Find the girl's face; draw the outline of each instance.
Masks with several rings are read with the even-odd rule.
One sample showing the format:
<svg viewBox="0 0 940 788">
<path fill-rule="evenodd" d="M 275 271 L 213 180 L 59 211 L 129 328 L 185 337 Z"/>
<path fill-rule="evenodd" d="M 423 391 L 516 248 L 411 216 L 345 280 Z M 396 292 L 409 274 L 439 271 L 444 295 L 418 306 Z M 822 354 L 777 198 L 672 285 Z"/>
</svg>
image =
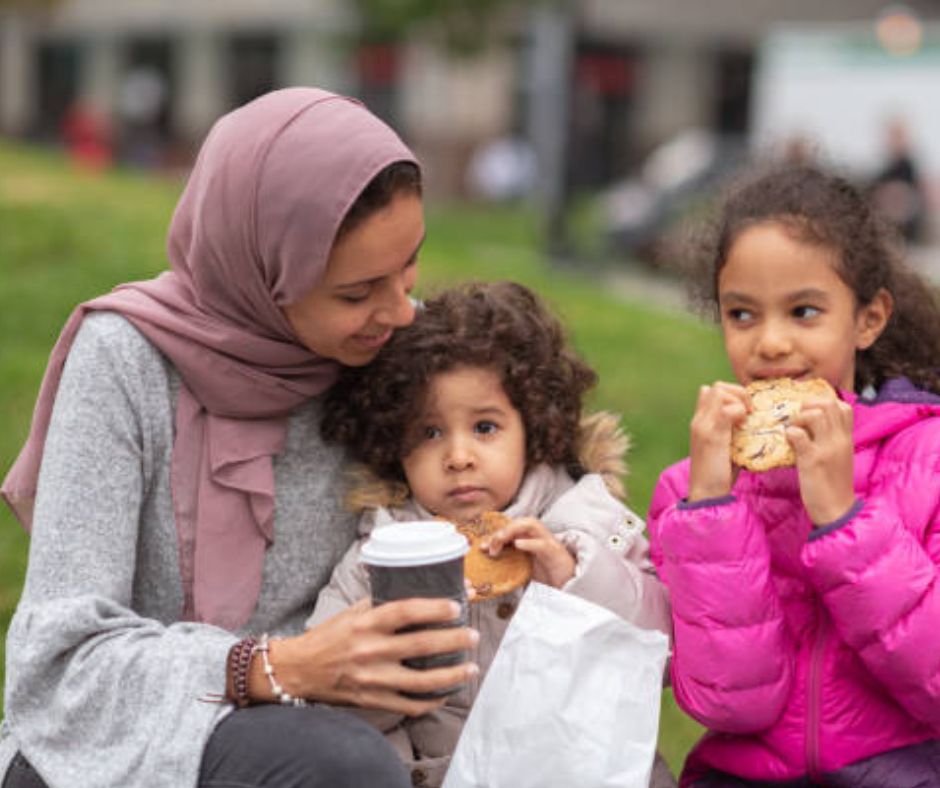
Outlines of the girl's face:
<svg viewBox="0 0 940 788">
<path fill-rule="evenodd" d="M 408 296 L 415 283 L 417 275 L 417 257 L 425 232 L 421 198 L 411 194 L 398 194 L 386 207 L 371 215 L 339 240 L 332 249 L 323 279 L 300 300 L 283 308 L 284 314 L 302 343 L 319 356 L 337 361 L 347 366 L 361 366 L 369 363 L 391 336 L 394 329 L 407 325 L 414 319 L 414 308 Z"/>
<path fill-rule="evenodd" d="M 840 389 L 853 391 L 856 352 L 872 345 L 882 331 L 890 314 L 891 298 L 882 290 L 869 305 L 859 307 L 852 291 L 835 271 L 836 254 L 832 249 L 796 240 L 779 223 L 765 222 L 743 230 L 732 245 L 718 279 L 718 299 L 726 351 L 737 380 L 744 385 L 754 380 L 778 377 L 803 378 L 821 377 Z"/>
<path fill-rule="evenodd" d="M 414 447 L 402 461 L 405 476 L 416 500 L 432 513 L 459 522 L 471 519 L 486 511 L 504 509 L 514 498 L 522 481 L 526 465 L 525 429 L 521 415 L 508 399 L 499 376 L 490 369 L 475 367 L 460 367 L 450 371 L 436 374 L 430 379 L 425 405 L 414 425 L 412 437 Z"/>
</svg>

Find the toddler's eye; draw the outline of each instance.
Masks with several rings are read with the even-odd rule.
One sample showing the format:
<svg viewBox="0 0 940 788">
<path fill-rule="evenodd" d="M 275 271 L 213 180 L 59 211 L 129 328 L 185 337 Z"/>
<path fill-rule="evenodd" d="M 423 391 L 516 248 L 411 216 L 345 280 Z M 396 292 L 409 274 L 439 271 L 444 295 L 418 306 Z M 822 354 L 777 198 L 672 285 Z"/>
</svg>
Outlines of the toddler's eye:
<svg viewBox="0 0 940 788">
<path fill-rule="evenodd" d="M 751 311 L 743 308 L 730 308 L 726 313 L 729 319 L 734 322 L 744 322 L 753 318 L 753 315 Z"/>
<path fill-rule="evenodd" d="M 499 430 L 498 425 L 491 421 L 479 421 L 475 426 L 475 431 L 480 434 L 487 435 L 493 434 Z"/>
<path fill-rule="evenodd" d="M 432 440 L 441 436 L 441 430 L 434 426 L 425 426 L 422 431 L 422 435 L 423 439 L 428 440 Z"/>
</svg>

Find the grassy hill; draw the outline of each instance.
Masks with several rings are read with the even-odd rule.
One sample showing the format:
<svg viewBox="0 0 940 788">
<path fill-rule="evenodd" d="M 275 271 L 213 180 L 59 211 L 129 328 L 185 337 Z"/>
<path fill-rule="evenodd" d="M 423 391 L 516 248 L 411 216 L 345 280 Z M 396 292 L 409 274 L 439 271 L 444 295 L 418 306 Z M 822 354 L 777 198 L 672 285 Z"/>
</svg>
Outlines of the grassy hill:
<svg viewBox="0 0 940 788">
<path fill-rule="evenodd" d="M 0 143 L 0 371 L 0 474 L 10 466 L 26 435 L 31 410 L 48 354 L 61 326 L 74 305 L 125 281 L 150 277 L 165 268 L 164 236 L 182 181 L 121 172 L 98 175 L 77 171 L 59 156 Z M 419 296 L 453 281 L 468 278 L 517 280 L 540 291 L 568 323 L 575 345 L 598 372 L 601 379 L 590 406 L 620 411 L 633 441 L 628 482 L 632 508 L 644 513 L 660 469 L 686 455 L 688 422 L 698 385 L 728 374 L 715 329 L 689 317 L 616 295 L 595 272 L 547 267 L 538 255 L 534 217 L 519 209 L 455 206 L 428 210 L 428 239 L 421 257 Z M 28 540 L 4 506 L 0 512 L 0 678 L 2 674 L 3 642 L 24 578 Z M 676 770 L 700 728 L 677 711 L 667 691 L 663 711 L 661 749 Z"/>
</svg>

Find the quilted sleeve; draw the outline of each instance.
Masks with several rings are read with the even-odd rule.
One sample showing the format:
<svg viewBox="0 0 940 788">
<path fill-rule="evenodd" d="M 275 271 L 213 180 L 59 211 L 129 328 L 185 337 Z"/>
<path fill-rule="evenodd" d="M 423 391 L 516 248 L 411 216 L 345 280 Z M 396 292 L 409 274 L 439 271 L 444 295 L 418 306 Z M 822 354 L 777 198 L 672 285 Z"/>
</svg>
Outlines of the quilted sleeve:
<svg viewBox="0 0 940 788">
<path fill-rule="evenodd" d="M 674 635 L 672 681 L 678 703 L 691 716 L 712 730 L 740 734 L 762 731 L 779 719 L 790 693 L 795 659 L 784 621 L 781 604 L 771 582 L 769 549 L 762 528 L 743 503 L 731 496 L 687 505 L 680 502 L 687 485 L 683 465 L 665 471 L 654 493 L 649 521 L 653 560 L 671 595 Z"/>
<path fill-rule="evenodd" d="M 903 458 L 884 477 L 887 483 L 874 487 L 858 513 L 847 524 L 811 539 L 804 547 L 802 558 L 841 638 L 859 655 L 869 670 L 893 698 L 914 717 L 940 731 L 940 483 L 940 456 L 936 451 L 923 459 Z M 940 429 L 933 427 L 934 441 L 940 449 Z"/>
<path fill-rule="evenodd" d="M 610 495 L 600 475 L 590 474 L 582 478 L 574 488 L 558 499 L 541 518 L 576 558 L 575 576 L 562 589 L 604 607 L 643 628 L 660 630 L 670 635 L 670 620 L 668 596 L 648 557 L 648 544 L 643 535 L 643 521 L 620 501 Z"/>
</svg>

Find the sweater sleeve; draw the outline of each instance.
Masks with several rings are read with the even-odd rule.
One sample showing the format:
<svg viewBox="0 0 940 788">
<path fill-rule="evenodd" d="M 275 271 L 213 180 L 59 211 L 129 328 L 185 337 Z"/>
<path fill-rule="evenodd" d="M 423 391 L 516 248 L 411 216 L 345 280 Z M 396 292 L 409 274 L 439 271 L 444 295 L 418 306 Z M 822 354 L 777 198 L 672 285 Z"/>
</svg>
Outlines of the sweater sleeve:
<svg viewBox="0 0 940 788">
<path fill-rule="evenodd" d="M 733 498 L 682 505 L 686 484 L 683 473 L 674 467 L 663 474 L 653 495 L 649 522 L 653 559 L 671 596 L 674 632 L 672 680 L 677 701 L 692 717 L 713 730 L 732 733 L 754 733 L 771 726 L 784 710 L 793 678 L 795 654 L 787 633 L 781 604 L 770 578 L 770 553 L 762 528 L 743 503 Z"/>
<path fill-rule="evenodd" d="M 842 527 L 810 541 L 804 546 L 802 558 L 840 636 L 860 657 L 870 672 L 892 697 L 913 716 L 940 732 L 940 530 L 940 493 L 936 487 L 940 472 L 940 458 L 935 454 L 928 458 L 906 460 L 885 477 L 901 480 L 898 485 L 886 485 L 866 498 L 860 512 Z"/>
<path fill-rule="evenodd" d="M 574 488 L 561 496 L 545 514 L 542 519 L 576 557 L 575 576 L 565 584 L 563 590 L 605 607 L 625 619 L 643 628 L 657 629 L 669 635 L 671 630 L 668 596 L 649 559 L 647 539 L 643 536 L 643 520 L 609 493 L 601 477 L 593 473 L 583 477 Z"/>
<path fill-rule="evenodd" d="M 146 417 L 138 405 L 148 399 L 143 390 L 155 384 L 154 368 L 166 375 L 154 350 L 136 333 L 136 342 L 152 351 L 149 358 L 110 341 L 101 321 L 88 319 L 80 330 L 67 360 L 50 425 L 39 482 L 26 582 L 8 637 L 6 714 L 19 748 L 50 785 L 195 786 L 205 740 L 230 706 L 202 700 L 209 693 L 224 693 L 226 653 L 235 636 L 208 625 L 162 621 L 140 615 L 135 608 L 135 566 L 145 526 L 140 515 L 142 498 L 148 494 L 148 467 L 153 459 L 145 455 L 143 434 Z"/>
</svg>

